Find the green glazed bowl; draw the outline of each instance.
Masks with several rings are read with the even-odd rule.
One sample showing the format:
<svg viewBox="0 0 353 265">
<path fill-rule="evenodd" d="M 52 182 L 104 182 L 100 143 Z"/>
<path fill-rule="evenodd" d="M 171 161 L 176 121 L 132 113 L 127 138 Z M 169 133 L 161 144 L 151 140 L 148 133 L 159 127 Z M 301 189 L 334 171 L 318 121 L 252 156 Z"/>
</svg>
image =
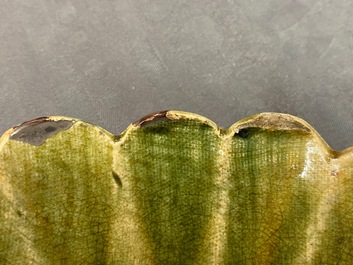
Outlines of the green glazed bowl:
<svg viewBox="0 0 353 265">
<path fill-rule="evenodd" d="M 206 118 L 195 114 L 178 111 L 163 111 L 145 117 L 131 125 L 120 135 L 116 136 L 99 127 L 68 117 L 45 117 L 26 122 L 7 131 L 0 140 L 0 264 L 231 264 L 353 264 L 353 149 L 337 152 L 332 150 L 309 124 L 294 116 L 277 113 L 264 113 L 242 120 L 225 130 Z"/>
</svg>

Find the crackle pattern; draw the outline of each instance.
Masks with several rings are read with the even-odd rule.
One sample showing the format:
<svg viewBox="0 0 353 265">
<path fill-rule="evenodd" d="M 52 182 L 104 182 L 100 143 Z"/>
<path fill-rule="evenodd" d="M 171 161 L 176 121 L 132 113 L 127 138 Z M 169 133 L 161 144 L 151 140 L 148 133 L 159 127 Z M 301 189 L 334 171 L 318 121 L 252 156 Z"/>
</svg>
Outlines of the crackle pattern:
<svg viewBox="0 0 353 265">
<path fill-rule="evenodd" d="M 353 260 L 353 238 L 352 227 L 353 215 L 351 149 L 338 152 L 332 151 L 311 126 L 300 119 L 286 114 L 264 113 L 239 121 L 225 131 L 211 121 L 199 115 L 178 111 L 163 111 L 146 117 L 131 125 L 120 135 L 116 136 L 96 126 L 68 117 L 47 117 L 24 123 L 7 131 L 0 141 L 0 264 L 272 264 L 351 264 Z"/>
</svg>

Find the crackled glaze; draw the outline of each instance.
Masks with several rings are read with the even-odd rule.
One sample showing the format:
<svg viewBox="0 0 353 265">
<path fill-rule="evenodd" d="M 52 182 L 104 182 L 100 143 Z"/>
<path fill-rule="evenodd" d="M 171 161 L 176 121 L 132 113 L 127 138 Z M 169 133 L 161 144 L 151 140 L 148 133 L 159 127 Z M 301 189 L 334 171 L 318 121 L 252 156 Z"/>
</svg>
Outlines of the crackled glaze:
<svg viewBox="0 0 353 265">
<path fill-rule="evenodd" d="M 239 121 L 225 131 L 209 120 L 196 114 L 177 111 L 163 111 L 146 117 L 132 124 L 121 135 L 116 136 L 96 126 L 69 117 L 47 117 L 24 123 L 7 131 L 0 141 L 0 264 L 301 264 L 353 264 L 353 209 L 352 153 L 351 148 L 341 152 L 332 151 L 314 129 L 304 121 L 291 115 L 275 113 L 264 113 Z"/>
</svg>

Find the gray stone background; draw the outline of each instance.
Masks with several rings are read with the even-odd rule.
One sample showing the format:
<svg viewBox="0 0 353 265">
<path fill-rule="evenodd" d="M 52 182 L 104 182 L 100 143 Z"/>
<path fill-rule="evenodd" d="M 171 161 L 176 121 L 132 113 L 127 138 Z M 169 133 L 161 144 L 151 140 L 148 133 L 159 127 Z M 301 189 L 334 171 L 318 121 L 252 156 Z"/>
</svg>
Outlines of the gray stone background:
<svg viewBox="0 0 353 265">
<path fill-rule="evenodd" d="M 151 112 L 167 109 L 176 109 L 198 113 L 211 119 L 224 128 L 247 116 L 266 111 L 290 113 L 306 120 L 317 130 L 334 149 L 342 149 L 353 145 L 353 88 L 353 1 L 349 0 L 236 0 L 179 0 L 122 0 L 118 1 L 96 0 L 55 1 L 51 0 L 0 0 L 0 133 L 21 122 L 42 116 L 63 115 L 82 119 L 100 126 L 118 135 L 132 122 Z"/>
</svg>

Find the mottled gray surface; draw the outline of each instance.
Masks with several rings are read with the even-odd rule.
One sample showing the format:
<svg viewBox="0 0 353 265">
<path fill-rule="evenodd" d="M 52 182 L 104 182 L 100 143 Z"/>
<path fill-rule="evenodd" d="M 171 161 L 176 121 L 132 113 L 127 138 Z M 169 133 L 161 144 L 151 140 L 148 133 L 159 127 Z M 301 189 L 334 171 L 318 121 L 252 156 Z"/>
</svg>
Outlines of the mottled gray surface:
<svg viewBox="0 0 353 265">
<path fill-rule="evenodd" d="M 97 0 L 60 1 L 48 0 L 9 1 L 0 0 L 0 125 L 1 133 L 14 125 L 40 116 L 63 115 L 78 118 L 101 126 L 114 133 L 118 134 L 132 122 L 151 112 L 167 109 L 178 109 L 197 113 L 208 117 L 224 128 L 242 118 L 264 111 L 273 111 L 293 114 L 305 119 L 316 128 L 333 148 L 340 149 L 353 145 L 353 105 L 353 0 L 320 1 L 316 0 L 277 0 L 259 1 L 253 0 L 221 1 L 123 0 L 119 1 Z"/>
</svg>

